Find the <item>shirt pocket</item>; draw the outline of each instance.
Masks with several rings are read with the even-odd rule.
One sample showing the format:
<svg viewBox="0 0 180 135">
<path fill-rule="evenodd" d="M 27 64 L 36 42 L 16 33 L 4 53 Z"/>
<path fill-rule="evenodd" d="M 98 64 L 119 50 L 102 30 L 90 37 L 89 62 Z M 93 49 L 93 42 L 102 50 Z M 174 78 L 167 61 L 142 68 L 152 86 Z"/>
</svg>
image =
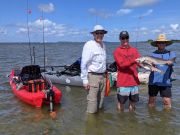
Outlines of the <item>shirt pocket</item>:
<svg viewBox="0 0 180 135">
<path fill-rule="evenodd" d="M 106 55 L 101 52 L 94 52 L 93 59 L 94 62 L 100 63 L 104 63 L 105 60 L 106 62 Z"/>
</svg>

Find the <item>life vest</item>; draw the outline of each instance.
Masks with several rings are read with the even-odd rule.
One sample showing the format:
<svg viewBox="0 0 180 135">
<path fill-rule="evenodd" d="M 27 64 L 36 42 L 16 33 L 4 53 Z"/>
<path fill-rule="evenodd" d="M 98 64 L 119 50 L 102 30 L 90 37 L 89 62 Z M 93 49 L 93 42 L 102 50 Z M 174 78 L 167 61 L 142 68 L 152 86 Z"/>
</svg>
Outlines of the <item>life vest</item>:
<svg viewBox="0 0 180 135">
<path fill-rule="evenodd" d="M 28 88 L 29 92 L 30 92 L 34 93 L 39 92 L 45 89 L 45 81 L 42 79 L 35 79 L 37 80 L 32 80 L 28 81 Z"/>
</svg>

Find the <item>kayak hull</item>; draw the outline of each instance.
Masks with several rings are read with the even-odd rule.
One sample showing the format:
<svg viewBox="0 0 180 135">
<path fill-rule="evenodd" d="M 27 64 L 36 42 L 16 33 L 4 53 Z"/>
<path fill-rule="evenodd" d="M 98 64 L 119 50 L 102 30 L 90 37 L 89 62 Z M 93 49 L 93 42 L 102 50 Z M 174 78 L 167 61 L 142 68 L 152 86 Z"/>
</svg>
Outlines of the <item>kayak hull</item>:
<svg viewBox="0 0 180 135">
<path fill-rule="evenodd" d="M 65 85 L 76 86 L 83 86 L 83 83 L 81 77 L 78 75 L 74 76 L 66 75 L 59 75 L 50 71 L 48 72 L 43 73 L 41 74 L 45 77 L 43 78 L 47 78 L 51 80 L 52 82 L 53 83 Z M 141 83 L 144 84 L 148 83 L 149 77 L 150 72 L 139 72 L 138 75 L 138 77 Z M 117 73 L 115 72 L 111 72 L 113 73 L 108 73 L 112 75 L 112 80 L 115 81 L 116 81 Z"/>
<path fill-rule="evenodd" d="M 49 104 L 50 102 L 46 97 L 46 92 L 44 91 L 33 92 L 29 92 L 28 87 L 29 86 L 24 85 L 19 89 L 17 88 L 17 84 L 14 80 L 15 76 L 14 74 L 14 70 L 12 70 L 10 74 L 9 80 L 12 91 L 14 94 L 15 95 L 21 100 L 26 103 L 35 107 L 39 107 L 38 108 L 42 107 L 43 104 Z M 58 87 L 52 86 L 52 91 L 53 91 L 55 95 L 54 98 L 54 102 L 55 104 L 59 104 L 61 100 L 62 95 L 61 91 L 57 88 Z"/>
<path fill-rule="evenodd" d="M 83 83 L 81 77 L 77 75 L 76 76 L 64 75 L 59 76 L 58 74 L 54 74 L 42 73 L 43 77 L 46 78 L 50 79 L 52 83 L 60 84 L 64 85 L 77 86 L 83 86 Z"/>
</svg>

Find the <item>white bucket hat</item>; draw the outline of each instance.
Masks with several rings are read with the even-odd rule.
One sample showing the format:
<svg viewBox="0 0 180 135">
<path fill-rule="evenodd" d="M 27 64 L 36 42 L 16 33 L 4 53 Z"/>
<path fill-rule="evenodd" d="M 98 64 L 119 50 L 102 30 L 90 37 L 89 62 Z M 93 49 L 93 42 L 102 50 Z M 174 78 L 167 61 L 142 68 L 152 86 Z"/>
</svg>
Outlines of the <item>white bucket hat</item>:
<svg viewBox="0 0 180 135">
<path fill-rule="evenodd" d="M 90 33 L 92 34 L 97 31 L 103 31 L 105 35 L 107 32 L 104 28 L 103 26 L 99 25 L 95 25 L 92 32 Z"/>
</svg>

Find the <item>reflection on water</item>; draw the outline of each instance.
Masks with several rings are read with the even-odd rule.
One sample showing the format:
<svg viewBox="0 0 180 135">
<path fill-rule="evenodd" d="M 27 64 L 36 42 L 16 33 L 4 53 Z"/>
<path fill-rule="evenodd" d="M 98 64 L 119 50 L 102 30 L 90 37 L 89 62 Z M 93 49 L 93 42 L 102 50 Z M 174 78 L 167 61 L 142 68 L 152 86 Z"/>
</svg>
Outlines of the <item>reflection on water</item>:
<svg viewBox="0 0 180 135">
<path fill-rule="evenodd" d="M 52 119 L 48 111 L 49 107 L 45 105 L 40 109 L 34 108 L 24 103 L 14 96 L 10 89 L 8 81 L 7 75 L 14 66 L 20 67 L 29 63 L 29 57 L 24 52 L 28 51 L 28 47 L 21 45 L 7 45 L 5 46 L 1 45 L 0 54 L 1 69 L 0 76 L 0 135 L 32 135 L 30 134 L 39 135 L 112 135 L 110 134 L 117 135 L 121 134 L 130 135 L 179 135 L 180 131 L 180 103 L 179 105 L 180 97 L 179 87 L 180 80 L 178 79 L 174 81 L 172 91 L 173 95 L 172 102 L 172 110 L 167 112 L 168 111 L 163 110 L 162 101 L 161 97 L 157 97 L 156 108 L 149 109 L 147 106 L 147 101 L 148 97 L 146 84 L 140 87 L 140 100 L 137 104 L 136 112 L 128 112 L 128 104 L 127 102 L 125 112 L 118 112 L 116 109 L 116 92 L 115 88 L 111 90 L 110 96 L 105 97 L 104 108 L 94 115 L 90 114 L 86 114 L 86 98 L 87 92 L 81 87 L 77 87 L 57 85 L 57 87 L 61 89 L 63 94 L 61 105 L 54 106 L 57 114 L 56 119 Z M 75 44 L 77 45 L 51 45 L 47 47 L 47 64 L 51 65 L 70 64 L 74 61 L 81 55 L 82 45 Z M 37 59 L 37 64 L 43 65 L 43 52 L 40 45 L 36 45 Z M 112 53 L 116 46 L 112 44 L 107 46 L 108 55 L 108 61 L 112 61 Z M 147 53 L 147 49 L 152 52 L 153 48 L 149 45 L 146 49 L 145 44 L 140 44 L 143 46 L 138 46 L 143 55 Z M 179 59 L 177 59 L 175 70 L 176 75 L 180 77 Z M 171 51 L 176 48 L 177 56 L 180 57 L 178 47 L 177 49 L 178 44 L 174 46 L 170 46 Z M 69 54 L 69 48 L 73 51 Z"/>
</svg>

